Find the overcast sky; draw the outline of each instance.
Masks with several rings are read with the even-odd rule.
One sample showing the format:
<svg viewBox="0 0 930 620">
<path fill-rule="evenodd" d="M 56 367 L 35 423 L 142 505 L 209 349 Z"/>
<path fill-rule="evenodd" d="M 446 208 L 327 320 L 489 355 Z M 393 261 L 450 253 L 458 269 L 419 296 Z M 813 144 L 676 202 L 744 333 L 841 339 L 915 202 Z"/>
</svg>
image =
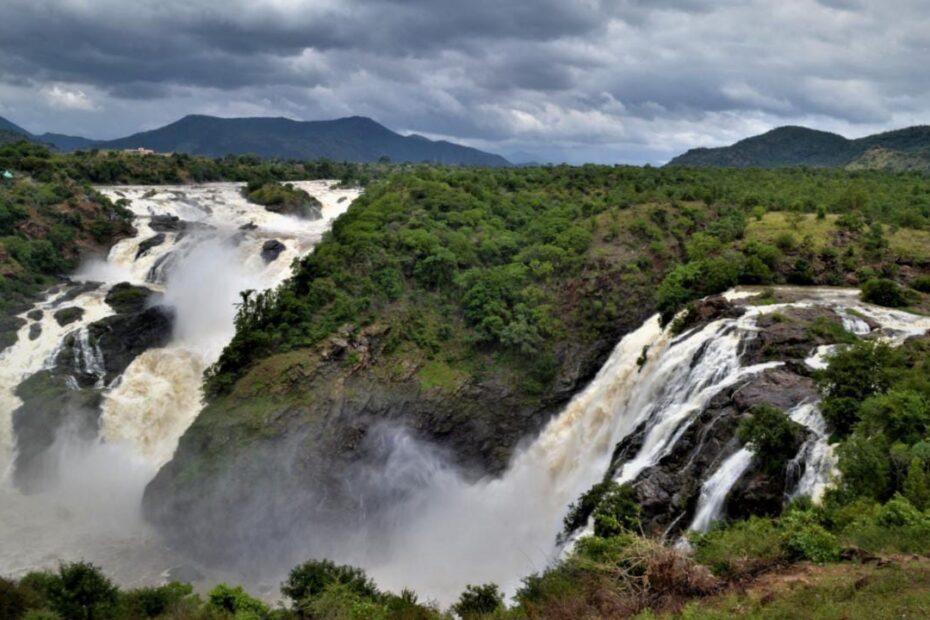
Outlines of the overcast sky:
<svg viewBox="0 0 930 620">
<path fill-rule="evenodd" d="M 228 116 L 280 116 L 308 120 L 365 114 L 397 131 L 459 141 L 519 160 L 531 156 L 543 161 L 659 163 L 690 147 L 719 145 L 784 124 L 802 124 L 854 136 L 930 121 L 930 2 L 923 0 L 50 0 L 4 0 L 0 6 L 0 115 L 36 133 L 48 131 L 108 139 L 163 125 L 191 112 Z"/>
</svg>

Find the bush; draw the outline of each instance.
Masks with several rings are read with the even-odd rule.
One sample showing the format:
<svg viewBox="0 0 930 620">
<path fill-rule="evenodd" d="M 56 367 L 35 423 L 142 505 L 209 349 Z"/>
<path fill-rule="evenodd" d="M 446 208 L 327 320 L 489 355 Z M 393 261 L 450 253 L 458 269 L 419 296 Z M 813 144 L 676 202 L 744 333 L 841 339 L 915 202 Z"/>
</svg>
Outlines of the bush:
<svg viewBox="0 0 930 620">
<path fill-rule="evenodd" d="M 930 293 L 930 275 L 922 275 L 915 279 L 911 287 L 920 292 L 925 293 Z"/>
<path fill-rule="evenodd" d="M 564 533 L 569 534 L 583 527 L 593 515 L 595 523 L 595 535 L 603 537 L 608 537 L 626 531 L 638 529 L 640 524 L 639 518 L 640 508 L 635 499 L 635 492 L 630 484 L 621 485 L 612 480 L 607 480 L 594 485 L 570 506 L 564 521 Z"/>
<path fill-rule="evenodd" d="M 767 472 L 774 474 L 781 473 L 789 460 L 795 456 L 804 438 L 804 427 L 789 419 L 784 412 L 768 404 L 760 404 L 755 407 L 749 417 L 742 420 L 737 430 L 738 439 L 752 450 Z"/>
<path fill-rule="evenodd" d="M 464 620 L 474 618 L 493 613 L 503 608 L 503 595 L 496 584 L 491 583 L 477 586 L 469 584 L 451 609 Z"/>
<path fill-rule="evenodd" d="M 320 596 L 331 584 L 341 584 L 351 591 L 362 597 L 378 597 L 380 593 L 373 581 L 368 578 L 364 571 L 358 568 L 346 565 L 338 565 L 328 560 L 311 560 L 292 569 L 287 580 L 281 587 L 282 593 L 298 605 L 304 605 Z"/>
<path fill-rule="evenodd" d="M 848 435 L 859 420 L 859 405 L 866 399 L 874 394 L 888 390 L 896 379 L 904 364 L 904 359 L 900 352 L 885 343 L 870 341 L 862 341 L 840 349 L 828 358 L 828 367 L 818 376 L 818 383 L 823 399 L 821 407 L 824 416 L 838 436 Z"/>
<path fill-rule="evenodd" d="M 797 560 L 808 560 L 819 563 L 835 561 L 839 558 L 840 546 L 835 536 L 818 523 L 811 512 L 803 511 L 791 511 L 781 518 L 781 525 L 783 529 L 783 545 L 790 558 Z"/>
<path fill-rule="evenodd" d="M 164 614 L 186 597 L 192 594 L 193 590 L 191 584 L 173 582 L 162 586 L 138 588 L 127 592 L 124 597 L 124 604 L 129 613 L 134 617 L 155 618 Z"/>
<path fill-rule="evenodd" d="M 930 434 L 930 403 L 924 395 L 912 390 L 895 389 L 883 394 L 873 395 L 861 404 L 859 414 L 863 432 L 867 435 L 873 436 L 878 433 L 884 433 L 890 441 L 914 444 Z"/>
<path fill-rule="evenodd" d="M 226 584 L 219 584 L 208 593 L 208 604 L 212 609 L 232 615 L 237 620 L 260 620 L 268 617 L 269 609 L 263 602 L 251 596 L 240 586 L 232 587 Z"/>
<path fill-rule="evenodd" d="M 55 576 L 48 584 L 48 597 L 51 608 L 66 620 L 95 620 L 113 617 L 118 599 L 118 590 L 102 572 L 90 563 L 78 562 L 61 565 Z"/>
<path fill-rule="evenodd" d="M 787 556 L 782 544 L 781 534 L 773 519 L 754 517 L 728 525 L 720 524 L 704 534 L 694 534 L 691 539 L 694 549 L 695 559 L 708 567 L 717 575 L 731 578 L 753 573 L 784 561 Z"/>
<path fill-rule="evenodd" d="M 909 305 L 911 301 L 905 290 L 892 280 L 881 278 L 868 280 L 862 287 L 861 294 L 861 299 L 866 302 L 888 307 L 903 307 Z"/>
<path fill-rule="evenodd" d="M 593 512 L 595 536 L 606 537 L 615 536 L 623 532 L 635 530 L 640 527 L 640 515 L 641 509 L 636 500 L 636 493 L 631 484 L 620 485 L 612 481 Z"/>
</svg>

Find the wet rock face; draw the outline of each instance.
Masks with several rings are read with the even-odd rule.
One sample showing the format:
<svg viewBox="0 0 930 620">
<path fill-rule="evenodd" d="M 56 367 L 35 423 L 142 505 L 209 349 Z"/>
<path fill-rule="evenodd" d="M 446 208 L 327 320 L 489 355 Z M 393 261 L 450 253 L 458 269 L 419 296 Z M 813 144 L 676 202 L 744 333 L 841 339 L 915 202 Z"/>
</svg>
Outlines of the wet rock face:
<svg viewBox="0 0 930 620">
<path fill-rule="evenodd" d="M 126 281 L 115 285 L 109 290 L 104 300 L 117 314 L 128 314 L 142 312 L 147 306 L 157 304 L 162 296 L 147 288 L 131 284 Z"/>
<path fill-rule="evenodd" d="M 164 346 L 170 341 L 173 326 L 174 312 L 166 306 L 145 307 L 152 291 L 126 284 L 113 287 L 106 299 L 118 313 L 70 332 L 65 338 L 52 367 L 41 371 L 22 382 L 15 390 L 23 405 L 13 412 L 13 425 L 17 448 L 13 475 L 14 481 L 24 492 L 37 492 L 50 482 L 56 470 L 57 451 L 52 448 L 63 432 L 72 439 L 91 440 L 96 437 L 104 387 L 121 375 L 136 356 L 149 349 Z"/>
<path fill-rule="evenodd" d="M 727 318 L 736 318 L 743 315 L 746 311 L 744 307 L 733 304 L 721 295 L 714 295 L 696 302 L 677 322 L 677 327 L 680 332 L 695 330 L 717 320 Z"/>
<path fill-rule="evenodd" d="M 779 360 L 789 362 L 799 362 L 806 358 L 816 346 L 836 343 L 835 339 L 818 330 L 818 326 L 833 325 L 842 330 L 842 318 L 832 309 L 822 306 L 794 307 L 762 315 L 758 320 L 759 333 L 757 338 L 746 342 L 744 353 L 751 364 L 771 360 Z"/>
<path fill-rule="evenodd" d="M 151 229 L 158 233 L 175 232 L 180 232 L 184 231 L 186 227 L 186 223 L 180 220 L 177 216 L 169 215 L 153 215 L 148 222 Z"/>
<path fill-rule="evenodd" d="M 11 317 L 4 317 L 0 318 L 0 352 L 16 343 L 18 330 L 26 324 L 26 321 L 19 317 L 13 316 Z"/>
<path fill-rule="evenodd" d="M 121 374 L 138 355 L 151 348 L 163 347 L 170 341 L 174 320 L 174 311 L 166 306 L 154 306 L 141 311 L 128 314 L 120 314 L 104 318 L 87 327 L 91 341 L 98 347 L 102 354 L 105 372 L 104 380 L 107 384 Z"/>
<path fill-rule="evenodd" d="M 282 252 L 286 250 L 286 246 L 281 242 L 275 239 L 264 241 L 261 252 L 261 256 L 266 263 L 270 263 L 277 259 Z"/>
<path fill-rule="evenodd" d="M 162 245 L 166 239 L 165 233 L 159 233 L 144 240 L 139 244 L 135 258 L 137 259 L 146 254 L 152 248 Z"/>
<path fill-rule="evenodd" d="M 694 515 L 703 483 L 733 454 L 742 447 L 735 435 L 740 422 L 757 404 L 766 403 L 786 410 L 817 396 L 813 381 L 776 367 L 718 393 L 684 431 L 669 453 L 654 466 L 643 471 L 632 483 L 641 507 L 644 530 L 655 535 L 674 536 L 688 527 Z M 744 486 L 732 493 L 734 505 L 739 505 L 744 492 L 756 505 L 764 504 L 770 511 L 772 506 L 782 507 L 785 480 L 772 480 L 761 472 L 751 468 L 743 477 Z M 640 428 L 620 443 L 615 451 L 608 476 L 612 478 L 619 474 L 623 464 L 636 456 L 643 443 L 645 430 Z"/>
</svg>

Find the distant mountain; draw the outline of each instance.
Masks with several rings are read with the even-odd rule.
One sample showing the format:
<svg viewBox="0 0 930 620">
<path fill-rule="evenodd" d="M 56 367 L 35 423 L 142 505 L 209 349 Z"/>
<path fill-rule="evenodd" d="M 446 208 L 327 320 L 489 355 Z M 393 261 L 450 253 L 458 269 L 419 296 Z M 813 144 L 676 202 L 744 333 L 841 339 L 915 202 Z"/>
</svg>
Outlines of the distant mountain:
<svg viewBox="0 0 930 620">
<path fill-rule="evenodd" d="M 81 137 L 52 133 L 45 133 L 35 137 L 36 140 L 44 143 L 49 144 L 62 151 L 71 151 L 95 148 L 97 141 Z"/>
<path fill-rule="evenodd" d="M 429 162 L 455 165 L 506 166 L 510 163 L 503 157 L 446 141 L 434 141 L 418 135 L 403 136 L 368 118 L 357 116 L 328 121 L 298 121 L 282 118 L 222 118 L 198 115 L 190 115 L 163 127 L 114 140 L 98 141 L 80 137 L 49 133 L 34 135 L 0 117 L 0 131 L 19 134 L 31 140 L 52 145 L 60 150 L 146 148 L 161 152 L 176 152 L 217 157 L 233 154 L 252 154 L 267 158 L 297 159 L 306 160 L 324 158 L 340 161 L 373 162 L 385 157 L 395 162 Z"/>
<path fill-rule="evenodd" d="M 418 135 L 402 136 L 368 118 L 357 116 L 328 121 L 298 121 L 282 118 L 220 118 L 192 114 L 164 127 L 115 140 L 96 143 L 96 147 L 106 149 L 147 148 L 162 152 L 178 152 L 216 157 L 232 154 L 251 154 L 271 158 L 304 159 L 327 158 L 340 161 L 373 162 L 384 156 L 395 162 L 430 162 L 448 164 L 492 166 L 505 166 L 509 164 L 504 158 L 472 148 L 443 141 L 433 141 Z"/>
<path fill-rule="evenodd" d="M 742 140 L 728 147 L 692 149 L 669 162 L 669 166 L 708 166 L 746 168 L 750 167 L 769 168 L 789 166 L 842 167 L 853 169 L 930 170 L 930 126 L 917 126 L 852 140 L 836 134 L 800 127 L 789 126 L 774 129 L 764 134 Z"/>
<path fill-rule="evenodd" d="M 9 139 L 9 134 L 18 134 L 28 139 L 33 139 L 33 136 L 27 131 L 4 118 L 0 116 L 0 132 L 4 132 Z"/>
</svg>

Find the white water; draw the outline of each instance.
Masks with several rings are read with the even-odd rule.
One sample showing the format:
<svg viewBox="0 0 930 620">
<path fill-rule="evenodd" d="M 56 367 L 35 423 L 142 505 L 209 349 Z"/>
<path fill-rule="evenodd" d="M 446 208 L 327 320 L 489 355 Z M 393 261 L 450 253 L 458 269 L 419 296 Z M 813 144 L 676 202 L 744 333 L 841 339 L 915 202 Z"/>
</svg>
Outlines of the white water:
<svg viewBox="0 0 930 620">
<path fill-rule="evenodd" d="M 110 188 L 108 194 L 131 198 L 141 234 L 114 247 L 107 262 L 87 266 L 80 276 L 112 284 L 124 280 L 143 282 L 152 274 L 178 315 L 172 344 L 139 356 L 106 395 L 102 418 L 103 443 L 87 446 L 61 440 L 58 450 L 63 475 L 56 493 L 26 498 L 0 486 L 0 568 L 13 573 L 82 557 L 100 563 L 125 583 L 158 581 L 163 570 L 185 560 L 161 546 L 138 516 L 141 491 L 158 466 L 171 457 L 178 439 L 200 407 L 200 375 L 232 335 L 233 305 L 241 289 L 272 286 L 287 275 L 289 259 L 311 249 L 329 222 L 304 223 L 268 213 L 241 200 L 232 185 L 165 189 L 145 198 L 148 188 Z M 620 341 L 599 373 L 534 440 L 518 452 L 502 478 L 467 482 L 436 453 L 395 432 L 392 456 L 384 469 L 368 473 L 374 482 L 414 478 L 418 487 L 409 502 L 397 508 L 383 530 L 384 545 L 373 551 L 362 538 L 332 559 L 361 565 L 386 588 L 412 587 L 424 595 L 449 603 L 467 584 L 494 581 L 513 593 L 523 575 L 543 569 L 560 553 L 555 541 L 568 505 L 606 474 L 615 445 L 642 425 L 646 428 L 643 446 L 618 472 L 619 481 L 632 480 L 664 457 L 715 394 L 749 376 L 779 365 L 779 361 L 744 367 L 739 360 L 740 343 L 756 333 L 756 316 L 789 306 L 820 305 L 861 312 L 881 324 L 883 336 L 895 340 L 930 329 L 930 319 L 860 304 L 854 291 L 810 289 L 802 302 L 750 309 L 742 318 L 720 320 L 675 339 L 652 318 Z M 99 290 L 73 302 L 89 310 L 82 321 L 62 330 L 51 325 L 36 343 L 24 338 L 2 356 L 0 428 L 9 428 L 9 414 L 17 404 L 11 390 L 25 376 L 41 368 L 66 333 L 108 313 Z M 798 489 L 814 494 L 827 483 L 833 460 L 814 406 L 795 419 L 814 430 L 815 440 L 804 448 L 805 472 Z M 135 260 L 138 243 L 153 234 L 144 219 L 152 213 L 171 213 L 212 226 L 182 235 L 167 234 L 165 243 Z M 733 456 L 707 482 L 708 493 L 698 509 L 701 528 L 713 521 L 746 458 Z M 339 194 L 308 184 L 307 189 L 323 200 L 327 219 L 344 210 L 351 201 L 337 202 Z M 288 250 L 267 267 L 257 254 L 267 237 L 285 241 Z M 236 245 L 226 241 L 251 220 L 261 227 Z M 170 251 L 174 258 L 161 271 L 154 267 Z M 642 368 L 638 363 L 645 346 L 649 350 Z M 752 294 L 737 290 L 733 299 Z"/>
<path fill-rule="evenodd" d="M 158 582 L 162 572 L 184 560 L 161 546 L 139 516 L 142 490 L 160 466 L 170 459 L 179 438 L 200 410 L 202 371 L 215 360 L 234 333 L 233 321 L 240 290 L 272 288 L 289 275 L 291 260 L 310 251 L 337 216 L 344 212 L 360 192 L 333 188 L 331 181 L 295 182 L 323 203 L 323 218 L 313 222 L 271 213 L 242 199 L 237 183 L 168 187 L 113 187 L 100 189 L 112 199 L 128 198 L 138 234 L 115 245 L 106 260 L 85 264 L 73 279 L 103 282 L 103 286 L 59 306 L 79 306 L 86 311 L 81 320 L 61 328 L 53 318 L 55 294 L 35 306 L 44 311 L 41 337 L 29 341 L 29 324 L 20 329 L 17 343 L 0 354 L 0 523 L 0 573 L 17 574 L 36 567 L 54 566 L 59 560 L 88 559 L 98 563 L 125 584 Z M 80 367 L 103 379 L 101 352 L 87 340 L 85 326 L 113 312 L 102 300 L 110 286 L 125 281 L 145 285 L 165 294 L 163 302 L 176 308 L 175 327 L 170 345 L 141 354 L 113 384 L 105 386 L 100 441 L 90 444 L 72 439 L 64 428 L 52 450 L 58 465 L 58 481 L 49 492 L 25 497 L 11 487 L 9 476 L 14 446 L 11 416 L 20 403 L 13 390 L 25 378 L 53 362 L 65 335 L 76 332 Z M 184 233 L 167 232 L 165 242 L 135 259 L 141 242 L 157 234 L 149 225 L 151 215 L 174 215 L 191 224 Z M 276 238 L 287 247 L 274 262 L 266 263 L 260 255 L 264 241 Z M 244 224 L 255 224 L 257 230 L 239 231 Z"/>
<path fill-rule="evenodd" d="M 516 455 L 509 470 L 501 478 L 469 484 L 438 463 L 423 459 L 422 491 L 383 535 L 391 539 L 386 559 L 374 558 L 363 550 L 347 550 L 341 560 L 364 565 L 379 582 L 390 588 L 408 587 L 444 602 L 452 601 L 466 584 L 493 581 L 513 593 L 521 577 L 543 569 L 560 554 L 555 541 L 569 504 L 605 475 L 615 445 L 644 423 L 647 430 L 642 449 L 621 467 L 616 479 L 629 482 L 665 456 L 714 395 L 746 377 L 780 365 L 776 362 L 743 367 L 738 357 L 741 341 L 755 336 L 757 316 L 793 307 L 822 306 L 843 310 L 854 309 L 881 323 L 883 336 L 897 340 L 930 329 L 930 319 L 862 304 L 853 290 L 810 289 L 803 292 L 806 298 L 794 303 L 752 307 L 740 318 L 718 320 L 699 330 L 673 339 L 653 317 L 619 343 L 598 375 L 532 443 Z M 801 452 L 807 469 L 795 492 L 818 497 L 829 482 L 835 464 L 822 419 L 813 403 L 801 403 L 788 413 L 813 433 Z M 705 484 L 692 528 L 705 529 L 717 518 L 726 495 L 752 461 L 748 450 L 740 450 L 724 462 Z M 642 369 L 636 364 L 645 346 L 650 347 Z M 751 292 L 737 291 L 734 298 L 749 296 Z"/>
<path fill-rule="evenodd" d="M 719 519 L 726 497 L 730 490 L 746 471 L 752 462 L 753 453 L 746 448 L 742 448 L 726 459 L 723 463 L 705 482 L 702 486 L 698 507 L 693 520 L 688 529 L 696 531 L 706 531 L 713 523 Z"/>
</svg>

